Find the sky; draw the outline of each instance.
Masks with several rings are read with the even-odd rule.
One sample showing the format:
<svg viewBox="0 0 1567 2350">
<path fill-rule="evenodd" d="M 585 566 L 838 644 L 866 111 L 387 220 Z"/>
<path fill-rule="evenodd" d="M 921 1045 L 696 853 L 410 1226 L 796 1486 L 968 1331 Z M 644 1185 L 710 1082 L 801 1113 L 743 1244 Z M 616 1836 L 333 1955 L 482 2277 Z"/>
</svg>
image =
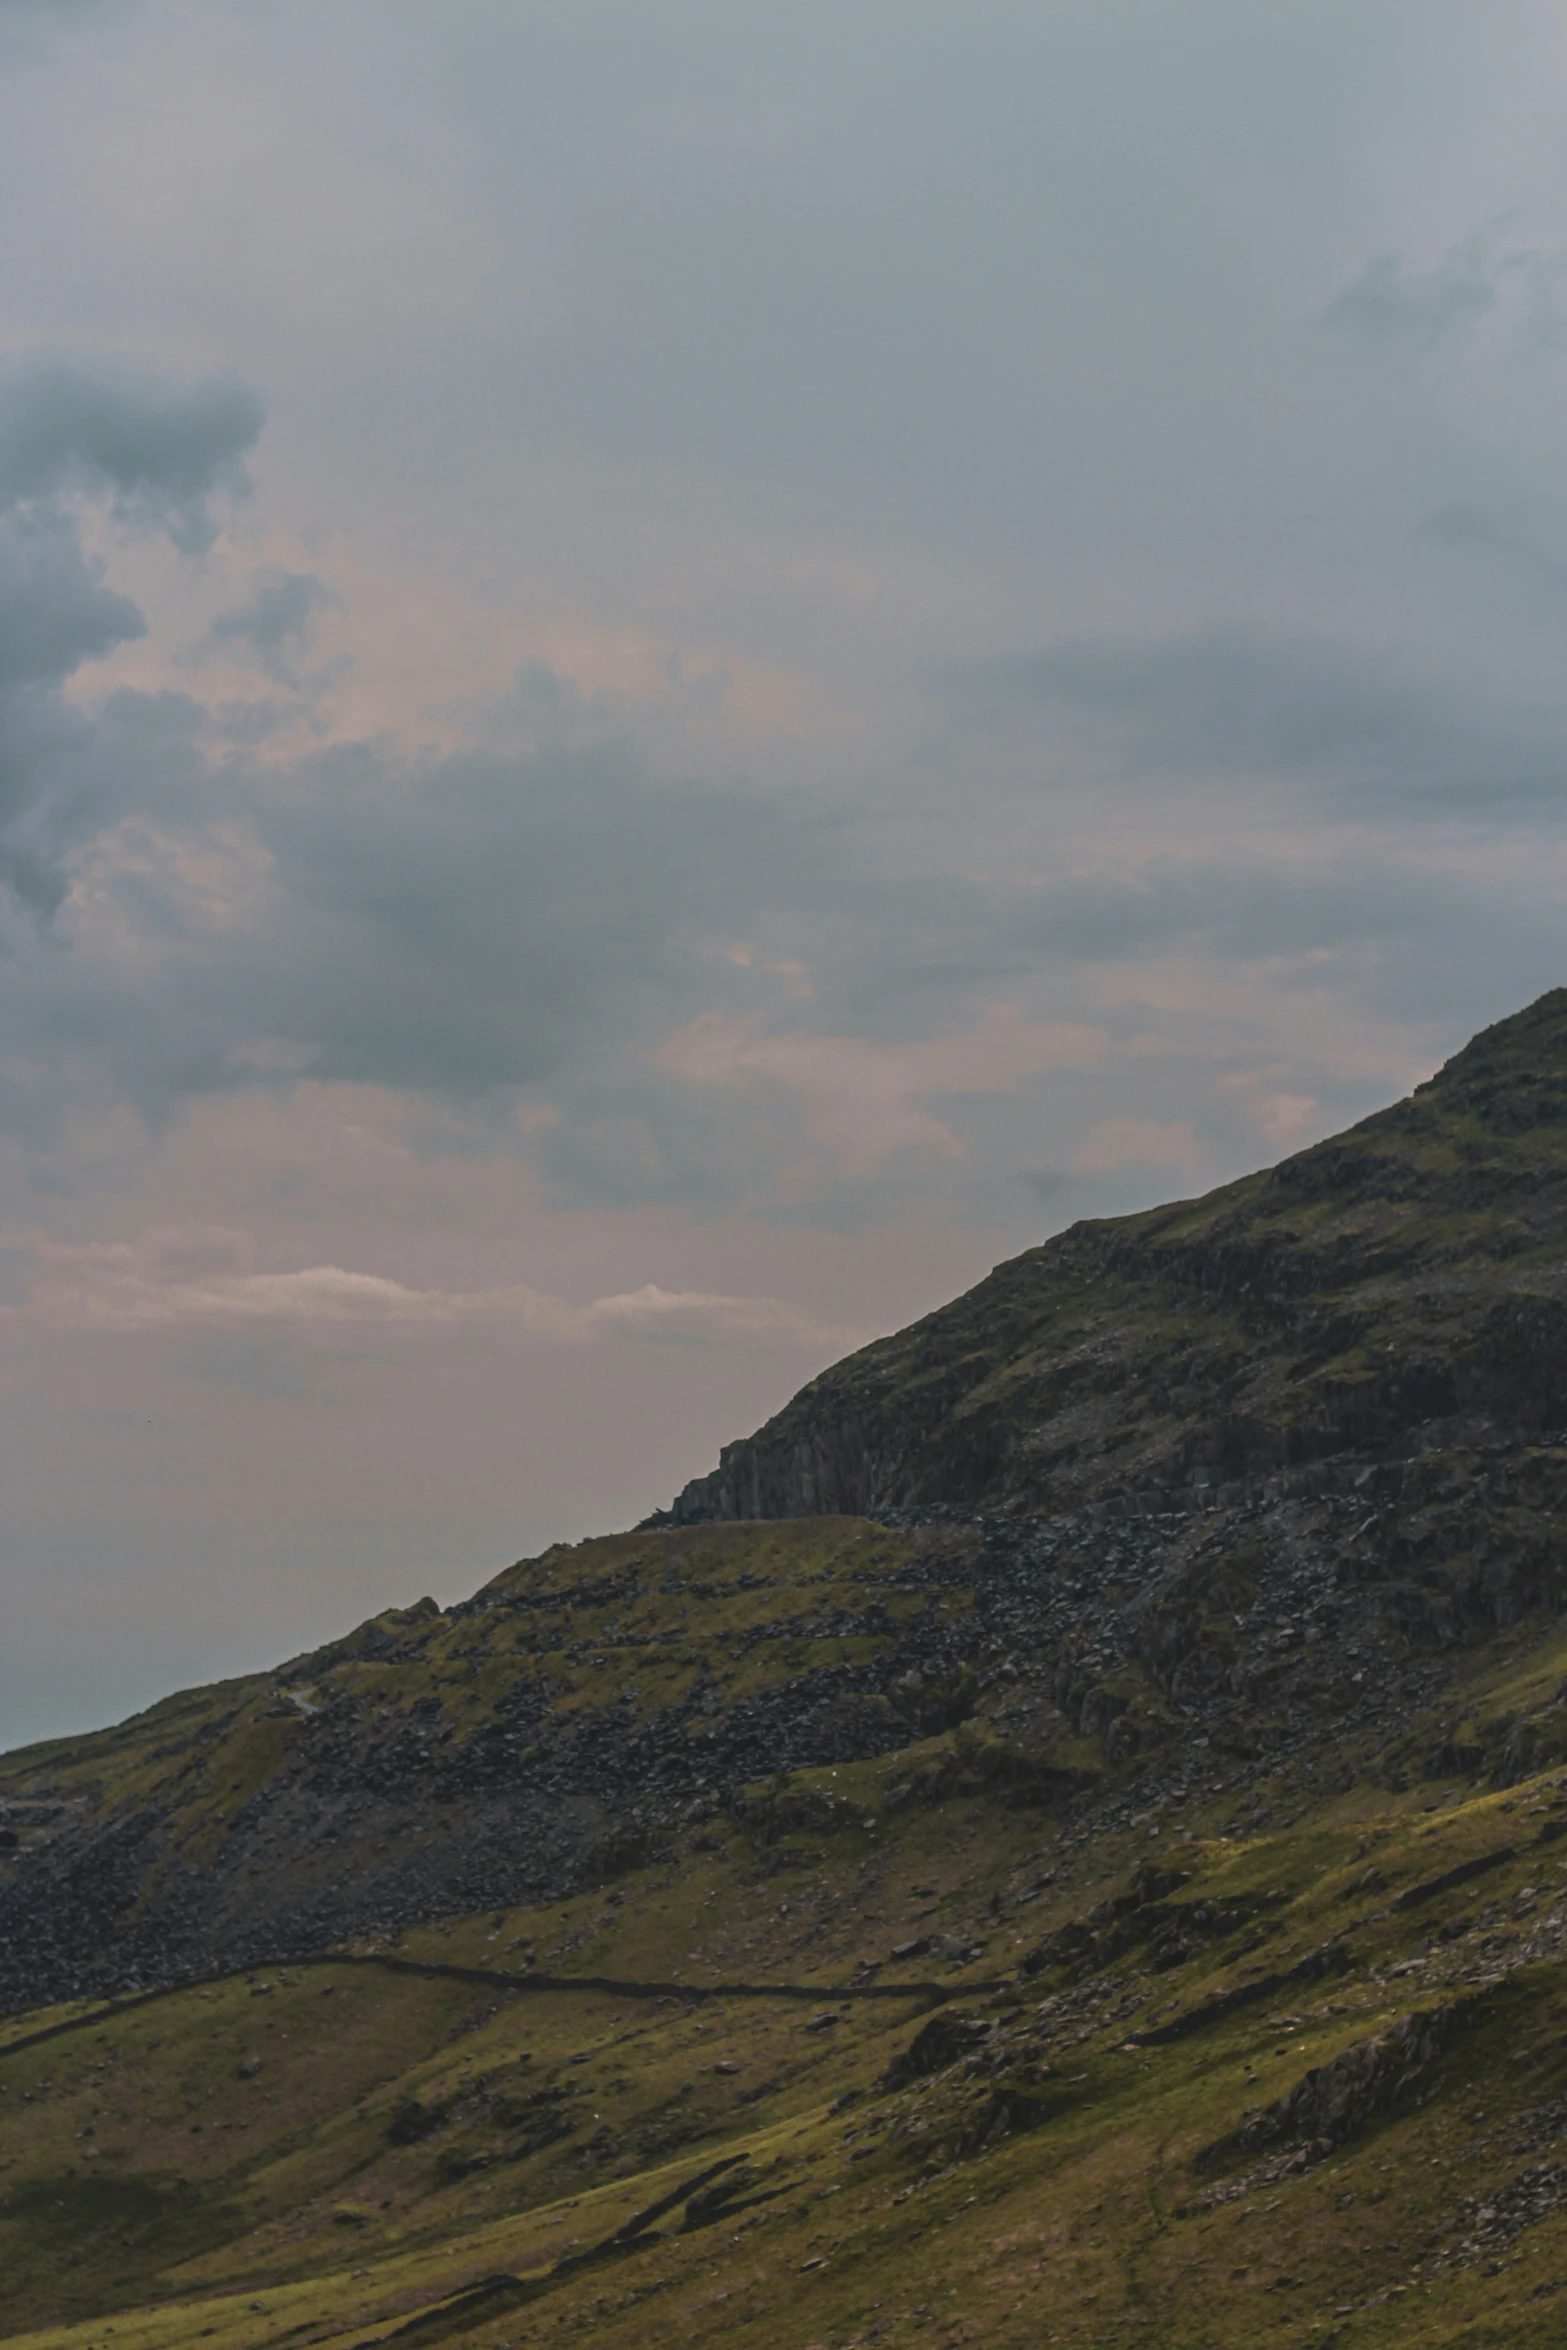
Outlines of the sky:
<svg viewBox="0 0 1567 2350">
<path fill-rule="evenodd" d="M 332 0 L 0 0 L 0 1747 L 115 1718 L 182 1684 L 266 1666 L 392 1603 L 461 1596 L 513 1558 L 646 1515 L 824 1366 L 1073 1221 L 1193 1194 L 1311 1142 L 1408 1089 L 1481 1026 L 1567 979 L 1567 16 L 1543 0 L 831 0 Z"/>
</svg>

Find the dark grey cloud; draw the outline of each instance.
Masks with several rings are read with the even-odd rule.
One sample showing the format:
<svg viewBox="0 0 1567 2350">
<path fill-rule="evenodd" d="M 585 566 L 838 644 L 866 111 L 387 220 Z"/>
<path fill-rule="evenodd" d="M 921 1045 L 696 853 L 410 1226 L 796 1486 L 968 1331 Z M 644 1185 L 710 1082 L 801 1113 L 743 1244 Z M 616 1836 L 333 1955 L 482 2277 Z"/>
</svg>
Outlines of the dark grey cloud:
<svg viewBox="0 0 1567 2350">
<path fill-rule="evenodd" d="M 0 696 L 24 687 L 63 683 L 81 664 L 145 633 L 145 624 L 134 602 L 104 586 L 102 565 L 85 555 L 72 520 L 46 505 L 0 515 Z"/>
<path fill-rule="evenodd" d="M 340 607 L 340 600 L 315 573 L 276 571 L 263 576 L 246 602 L 219 614 L 208 629 L 200 650 L 234 649 L 247 654 L 278 682 L 291 685 L 299 683 L 299 662 L 308 651 L 321 613 Z"/>
<path fill-rule="evenodd" d="M 1413 1017 L 1438 962 L 1454 999 L 1530 994 L 1550 971 L 1559 916 L 1549 896 L 1516 910 L 1492 886 L 1341 848 L 1304 863 L 1245 854 L 1147 857 L 1115 876 L 1089 866 L 1025 881 L 1008 868 L 898 869 L 879 824 L 826 799 L 660 777 L 627 722 L 530 671 L 527 702 L 568 719 L 537 748 L 415 759 L 366 743 L 283 764 L 252 762 L 231 740 L 214 766 L 208 715 L 181 695 L 115 694 L 57 755 L 90 836 L 73 852 L 86 903 L 13 958 L 1 1016 L 13 1065 L 12 1124 L 42 1135 L 85 1099 L 129 1098 L 156 1125 L 194 1099 L 311 1079 L 383 1086 L 448 1109 L 483 1148 L 516 1149 L 515 1105 L 547 1095 L 553 1120 L 525 1140 L 557 1199 L 618 1205 L 662 1199 L 713 1210 L 765 1194 L 773 1169 L 801 1158 L 802 1111 L 785 1078 L 694 1088 L 649 1058 L 663 1038 L 702 1015 L 742 1020 L 757 1034 L 889 1044 L 959 1033 L 998 996 L 1041 1006 L 1081 1000 L 1087 976 L 1109 965 L 1193 953 L 1210 968 L 1296 965 L 1298 988 L 1354 982 L 1367 1002 L 1405 990 Z M 983 692 L 1031 712 L 1066 705 L 1113 732 L 1123 759 L 1317 775 L 1400 754 L 1406 705 L 1329 646 L 1269 646 L 1236 637 L 1061 648 L 984 671 Z M 1040 1157 L 1031 1087 L 987 1093 L 983 1077 L 939 1112 L 971 1145 L 964 1183 L 1005 1221 L 1023 1169 Z M 917 1167 L 842 1179 L 820 1152 L 821 1182 L 801 1211 L 828 1220 L 880 1214 L 927 1179 Z M 1056 1074 L 1051 1097 L 1094 1115 L 1092 1084 Z"/>
<path fill-rule="evenodd" d="M 127 837 L 108 830 L 82 853 L 118 911 L 106 941 L 90 924 L 68 925 L 13 974 L 13 1040 L 58 1054 L 86 1080 L 122 1089 L 156 1120 L 195 1094 L 310 1077 L 387 1086 L 467 1105 L 611 1064 L 621 1073 L 671 1024 L 694 1013 L 732 972 L 731 1001 L 757 982 L 721 952 L 751 922 L 834 894 L 827 822 L 760 796 L 652 782 L 631 743 L 407 762 L 371 745 L 331 751 L 280 772 L 233 759 L 215 772 L 202 759 L 203 714 L 179 698 L 121 694 L 99 714 L 85 773 L 117 776 Z M 190 888 L 192 863 L 219 877 Z M 214 890 L 235 913 L 214 921 Z"/>
<path fill-rule="evenodd" d="M 957 687 L 959 705 L 974 716 L 1053 723 L 1066 742 L 1086 743 L 1097 758 L 1124 774 L 1197 774 L 1321 782 L 1368 800 L 1431 801 L 1480 809 L 1567 792 L 1567 739 L 1560 710 L 1529 718 L 1497 704 L 1484 708 L 1458 689 L 1328 636 L 1268 636 L 1234 625 L 1162 637 L 1071 640 L 979 664 Z"/>
<path fill-rule="evenodd" d="M 341 752 L 301 769 L 290 792 L 261 812 L 257 826 L 290 898 L 298 976 L 281 957 L 270 990 L 277 1031 L 315 1043 L 321 1073 L 464 1096 L 552 1077 L 608 1034 L 625 1050 L 651 1039 L 699 995 L 710 949 L 764 900 L 797 899 L 812 883 L 809 817 L 769 803 L 702 787 L 656 787 L 643 774 L 633 746 L 613 743 L 519 759 L 467 754 L 427 765 L 388 765 L 373 752 Z"/>
<path fill-rule="evenodd" d="M 165 533 L 184 551 L 197 552 L 210 544 L 213 532 L 208 503 L 216 491 L 243 496 L 250 487 L 244 461 L 263 428 L 265 406 L 253 388 L 231 379 L 213 379 L 186 387 L 122 365 L 35 353 L 11 360 L 0 373 L 0 510 L 75 491 L 107 500 L 119 522 Z"/>
<path fill-rule="evenodd" d="M 1454 1002 L 1529 995 L 1549 972 L 1560 922 L 1550 901 L 1512 908 L 1494 886 L 1341 851 L 1302 865 L 1248 855 L 1145 859 L 1122 875 L 894 872 L 871 825 L 823 801 L 657 779 L 630 732 L 593 731 L 573 700 L 572 738 L 523 755 L 493 750 L 415 761 L 370 744 L 338 749 L 283 767 L 207 759 L 206 714 L 180 697 L 119 693 L 91 721 L 74 768 L 103 829 L 77 856 L 88 904 L 13 958 L 1 1015 L 16 1082 L 12 1130 L 45 1134 L 84 1100 L 130 1099 L 155 1126 L 198 1098 L 313 1079 L 384 1086 L 448 1111 L 476 1149 L 526 1149 L 559 1201 L 617 1206 L 667 1200 L 710 1211 L 765 1196 L 776 1167 L 810 1161 L 820 1173 L 799 1211 L 820 1222 L 882 1216 L 943 1175 L 911 1162 L 850 1178 L 803 1143 L 802 1107 L 785 1078 L 760 1076 L 739 1090 L 688 1084 L 649 1057 L 670 1032 L 704 1015 L 748 1021 L 754 1034 L 889 1043 L 960 1033 L 998 996 L 1049 1007 L 1078 1000 L 1095 969 L 1192 952 L 1209 968 L 1294 965 L 1298 990 L 1340 985 L 1429 1014 L 1435 963 Z M 987 1087 L 982 1073 L 937 1111 L 969 1145 L 962 1184 L 1004 1224 L 1041 1155 L 1038 1087 Z M 1068 1124 L 1114 1111 L 1122 1081 L 1055 1073 L 1047 1091 Z M 1178 1054 L 1139 1089 L 1150 1117 L 1190 1114 L 1188 1066 Z M 552 1121 L 518 1140 L 515 1106 L 547 1097 Z M 785 968 L 809 973 L 809 996 L 780 985 Z M 1149 1174 L 1119 1177 L 1130 1200 Z M 1228 1114 L 1205 1097 L 1207 1129 Z"/>
<path fill-rule="evenodd" d="M 0 513 L 0 883 L 36 906 L 56 903 L 63 883 L 57 858 L 67 828 L 67 769 L 92 736 L 88 723 L 61 700 L 59 689 L 82 663 L 142 634 L 145 626 L 135 604 L 104 586 L 100 567 L 83 552 L 74 520 L 44 505 Z"/>
<path fill-rule="evenodd" d="M 95 503 L 127 530 L 164 533 L 185 553 L 199 553 L 214 535 L 209 503 L 217 493 L 242 494 L 248 486 L 243 463 L 261 428 L 263 410 L 256 393 L 227 380 L 180 386 L 127 368 L 34 354 L 0 366 L 0 883 L 28 904 L 48 911 L 64 889 L 63 857 L 119 796 L 118 782 L 103 775 L 101 734 L 61 693 L 82 665 L 145 632 L 139 608 L 105 583 L 102 562 L 84 546 L 80 506 Z M 108 803 L 90 787 L 93 778 L 108 788 Z"/>
</svg>

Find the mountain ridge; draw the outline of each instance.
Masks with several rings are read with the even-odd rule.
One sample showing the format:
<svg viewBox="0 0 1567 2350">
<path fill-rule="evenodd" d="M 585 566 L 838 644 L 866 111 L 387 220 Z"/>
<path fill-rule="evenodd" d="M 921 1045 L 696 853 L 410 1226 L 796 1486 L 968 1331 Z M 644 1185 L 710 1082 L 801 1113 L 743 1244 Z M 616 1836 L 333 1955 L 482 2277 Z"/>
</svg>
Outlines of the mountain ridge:
<svg viewBox="0 0 1567 2350">
<path fill-rule="evenodd" d="M 821 1373 L 753 1436 L 725 1447 L 718 1469 L 689 1483 L 657 1523 L 934 1508 L 1033 1512 L 1144 1487 L 1163 1496 L 1223 1474 L 1283 1468 L 1355 1449 L 1378 1458 L 1429 1421 L 1517 1435 L 1567 1419 L 1567 1297 L 1560 1256 L 1567 1201 L 1551 1194 L 1550 1138 L 1567 1123 L 1567 991 L 1557 990 L 1477 1036 L 1410 1097 L 1269 1168 L 1198 1198 L 1111 1220 L 1087 1220 L 996 1269 L 964 1297 Z M 1191 1321 L 1208 1326 L 1195 1371 L 1210 1387 L 1251 1367 L 1221 1413 L 1181 1407 L 1169 1387 L 1191 1384 Z M 1124 1316 L 1137 1345 L 1092 1342 L 1096 1312 Z M 1491 1320 L 1477 1333 L 1467 1319 L 1476 1281 L 1492 1286 Z M 1367 1362 L 1377 1344 L 1398 1356 L 1392 1365 Z M 1446 1213 L 1441 1233 L 1428 1230 L 1433 1205 Z"/>
<path fill-rule="evenodd" d="M 271 1671 L 172 1696 L 126 1724 L 0 1757 L 0 2340 L 51 2350 L 150 2350 L 370 2343 L 724 2345 L 1167 2342 L 1181 2350 L 1241 2350 L 1266 2323 L 1285 2341 L 1555 2350 L 1567 2246 L 1567 990 L 1478 1037 L 1408 1101 L 1207 1198 L 1072 1228 L 921 1322 L 831 1368 L 653 1522 L 516 1563 L 456 1605 L 394 1608 Z"/>
<path fill-rule="evenodd" d="M 465 1602 L 393 1610 L 264 1676 L 166 1701 L 135 1724 L 66 1746 L 84 1786 L 47 1837 L 26 1830 L 0 1884 L 0 2001 L 25 2002 L 142 1976 L 399 1928 L 441 1910 L 566 1892 L 706 1816 L 730 1812 L 769 1772 L 889 1759 L 975 1713 L 985 1655 L 999 1643 L 1024 1655 L 1041 1709 L 1013 1773 L 1041 1789 L 1085 1787 L 1172 1736 L 1171 1708 L 1247 1711 L 1231 1639 L 1216 1629 L 1210 1579 L 1258 1606 L 1355 1618 L 1365 1654 L 1414 1639 L 1431 1653 L 1567 1597 L 1567 1446 L 1552 1440 L 1567 1404 L 1567 989 L 1480 1034 L 1413 1096 L 1270 1169 L 1195 1200 L 1073 1228 L 998 1269 L 958 1301 L 833 1366 L 655 1521 L 509 1567 Z M 442 1835 L 408 1822 L 440 1805 Z"/>
</svg>

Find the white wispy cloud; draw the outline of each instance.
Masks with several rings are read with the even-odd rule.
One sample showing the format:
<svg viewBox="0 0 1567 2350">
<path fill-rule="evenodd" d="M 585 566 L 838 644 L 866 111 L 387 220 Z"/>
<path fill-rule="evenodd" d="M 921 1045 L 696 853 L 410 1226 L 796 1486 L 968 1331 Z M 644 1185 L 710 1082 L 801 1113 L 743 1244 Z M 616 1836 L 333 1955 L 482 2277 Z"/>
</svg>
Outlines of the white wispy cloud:
<svg viewBox="0 0 1567 2350">
<path fill-rule="evenodd" d="M 41 1270 L 23 1305 L 10 1310 L 49 1328 L 123 1333 L 181 1325 L 266 1325 L 279 1329 L 351 1325 L 399 1329 L 501 1323 L 537 1337 L 578 1344 L 605 1335 L 662 1336 L 820 1347 L 849 1346 L 866 1333 L 823 1323 L 781 1298 L 662 1288 L 656 1283 L 579 1302 L 518 1282 L 466 1291 L 417 1286 L 328 1263 L 282 1272 L 226 1271 L 183 1272 L 169 1267 L 167 1234 L 147 1242 L 73 1247 L 44 1242 L 30 1244 Z"/>
</svg>

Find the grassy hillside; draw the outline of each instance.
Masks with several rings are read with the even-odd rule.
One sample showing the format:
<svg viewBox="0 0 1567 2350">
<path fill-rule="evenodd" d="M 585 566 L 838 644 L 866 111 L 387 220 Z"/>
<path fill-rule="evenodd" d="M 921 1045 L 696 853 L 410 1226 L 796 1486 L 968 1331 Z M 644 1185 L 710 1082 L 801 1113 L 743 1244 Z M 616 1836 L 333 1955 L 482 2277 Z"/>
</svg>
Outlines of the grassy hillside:
<svg viewBox="0 0 1567 2350">
<path fill-rule="evenodd" d="M 271 1966 L 134 2000 L 15 2016 L 0 2034 L 0 2255 L 7 2341 L 254 2350 L 267 2343 L 658 2341 L 1223 2343 L 1252 2336 L 1375 2343 L 1556 2343 L 1567 2285 L 1567 1778 L 1556 1766 L 1502 1790 L 1435 1775 L 1394 1794 L 1368 1776 L 1303 1809 L 1290 1776 L 1218 1765 L 1178 1806 L 1080 1843 L 1050 1811 L 961 1790 L 907 1800 L 909 1772 L 953 1753 L 947 1732 L 898 1760 L 797 1774 L 763 1818 L 696 1825 L 610 1884 L 545 1908 L 493 1911 L 399 1934 L 395 1950 Z M 1567 1638 L 1528 1624 L 1464 1663 L 1439 1710 L 1406 1726 L 1434 1749 L 1453 1706 L 1479 1719 L 1539 1711 L 1567 1673 Z"/>
<path fill-rule="evenodd" d="M 659 1524 L 519 1562 L 462 1605 L 394 1610 L 274 1672 L 176 1696 L 120 1728 L 0 1757 L 0 2340 L 65 2350 L 262 2350 L 262 2345 L 751 2343 L 791 2350 L 905 2343 L 1555 2345 L 1567 2311 L 1567 995 L 1482 1036 L 1412 1102 L 1211 1199 L 1062 1235 L 929 1321 L 829 1372 Z"/>
<path fill-rule="evenodd" d="M 834 1523 L 609 1537 L 523 1563 L 444 1615 L 432 1602 L 389 1612 L 273 1673 L 178 1696 L 117 1729 L 0 1758 L 0 1822 L 16 1849 L 0 1853 L 0 1987 L 12 2005 L 290 1950 L 314 1951 L 347 1931 L 383 1935 L 424 1917 L 603 1879 L 789 1764 L 855 1760 L 896 1750 L 952 1711 L 939 1694 L 973 1636 L 963 1537 Z M 924 1667 L 934 1692 L 917 1697 L 897 1685 Z"/>
</svg>

